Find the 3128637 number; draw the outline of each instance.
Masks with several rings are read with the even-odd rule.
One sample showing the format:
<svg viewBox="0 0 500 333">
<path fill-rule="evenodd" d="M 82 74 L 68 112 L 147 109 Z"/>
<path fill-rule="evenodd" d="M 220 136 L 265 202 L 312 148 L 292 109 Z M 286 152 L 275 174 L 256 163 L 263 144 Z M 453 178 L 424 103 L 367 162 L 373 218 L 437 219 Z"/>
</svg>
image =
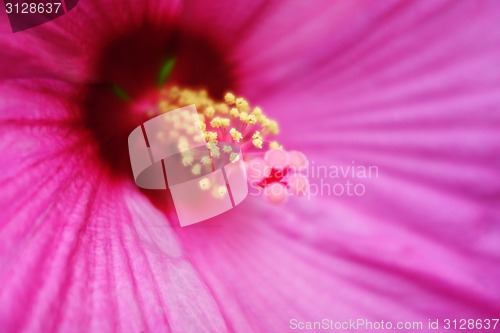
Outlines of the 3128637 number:
<svg viewBox="0 0 500 333">
<path fill-rule="evenodd" d="M 13 13 L 18 14 L 42 14 L 46 13 L 47 14 L 58 13 L 61 8 L 61 3 L 14 3 L 16 4 L 10 3 L 6 3 L 6 13 L 9 14 Z"/>
<path fill-rule="evenodd" d="M 495 330 L 499 322 L 498 317 L 493 319 L 444 319 L 444 324 L 443 328 L 446 330 L 475 330 L 473 331 L 480 330 Z"/>
</svg>

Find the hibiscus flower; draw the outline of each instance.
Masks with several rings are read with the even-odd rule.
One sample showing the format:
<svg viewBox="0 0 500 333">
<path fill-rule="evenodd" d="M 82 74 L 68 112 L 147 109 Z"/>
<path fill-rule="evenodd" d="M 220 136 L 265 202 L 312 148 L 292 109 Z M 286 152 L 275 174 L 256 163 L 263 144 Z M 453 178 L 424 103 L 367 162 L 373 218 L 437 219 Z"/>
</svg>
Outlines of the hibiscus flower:
<svg viewBox="0 0 500 333">
<path fill-rule="evenodd" d="M 54 21 L 14 34 L 3 14 L 0 27 L 0 160 L 0 332 L 287 332 L 324 319 L 342 322 L 353 320 L 423 323 L 422 332 L 432 331 L 427 322 L 438 320 L 441 330 L 446 319 L 494 319 L 500 312 L 500 184 L 499 169 L 500 7 L 498 1 L 317 1 L 190 1 L 84 1 Z M 260 107 L 281 126 L 279 141 L 286 149 L 303 151 L 310 161 L 311 195 L 275 205 L 253 196 L 222 216 L 180 229 L 166 191 L 140 191 L 133 182 L 127 148 L 127 135 L 151 116 L 140 105 L 156 103 L 160 84 L 175 84 L 184 89 L 202 90 L 219 102 L 228 90 Z M 349 168 L 377 167 L 372 177 L 350 177 L 363 186 L 354 195 L 332 191 Z M 375 331 L 363 325 L 358 331 Z"/>
</svg>

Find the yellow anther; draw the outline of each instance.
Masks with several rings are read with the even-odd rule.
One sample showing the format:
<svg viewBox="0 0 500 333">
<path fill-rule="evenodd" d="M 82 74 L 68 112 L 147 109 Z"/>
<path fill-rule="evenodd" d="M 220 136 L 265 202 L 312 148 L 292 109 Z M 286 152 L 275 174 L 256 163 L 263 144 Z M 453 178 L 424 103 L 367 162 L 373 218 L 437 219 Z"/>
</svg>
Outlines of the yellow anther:
<svg viewBox="0 0 500 333">
<path fill-rule="evenodd" d="M 211 151 L 211 154 L 213 158 L 219 158 L 220 156 L 220 151 L 217 147 L 217 149 Z"/>
<path fill-rule="evenodd" d="M 230 105 L 234 104 L 236 99 L 234 94 L 230 93 L 229 91 L 224 97 L 225 102 Z"/>
<path fill-rule="evenodd" d="M 262 115 L 259 120 L 259 121 L 263 127 L 265 127 L 269 125 L 270 121 L 270 119 L 263 115 Z"/>
<path fill-rule="evenodd" d="M 223 150 L 225 153 L 230 153 L 232 151 L 232 147 L 228 145 L 224 145 Z"/>
<path fill-rule="evenodd" d="M 165 100 L 160 100 L 160 102 L 158 104 L 159 109 L 161 112 L 165 112 L 168 111 L 169 105 L 169 103 Z"/>
<path fill-rule="evenodd" d="M 263 139 L 261 133 L 258 131 L 256 131 L 252 136 L 252 144 L 257 148 L 262 149 L 263 141 Z"/>
<path fill-rule="evenodd" d="M 231 163 L 234 163 L 238 161 L 240 157 L 238 156 L 241 156 L 237 153 L 233 152 L 230 154 L 230 158 L 229 158 Z"/>
<path fill-rule="evenodd" d="M 269 132 L 274 135 L 280 134 L 279 133 L 279 127 L 277 122 L 273 120 L 270 120 L 268 127 L 267 125 Z"/>
<path fill-rule="evenodd" d="M 249 116 L 247 112 L 241 112 L 239 115 L 240 122 L 241 121 L 245 123 L 248 123 L 248 116 Z"/>
<path fill-rule="evenodd" d="M 238 118 L 239 116 L 239 112 L 237 108 L 231 108 L 229 112 L 230 116 L 234 118 Z"/>
<path fill-rule="evenodd" d="M 217 142 L 217 132 L 215 132 L 209 131 L 205 133 L 205 140 L 208 142 Z"/>
<path fill-rule="evenodd" d="M 198 129 L 196 127 L 192 126 L 189 126 L 185 128 L 186 133 L 190 136 L 192 136 L 196 134 L 197 132 L 198 134 Z"/>
<path fill-rule="evenodd" d="M 223 103 L 218 103 L 220 104 L 216 104 L 215 109 L 218 113 L 224 114 L 228 114 L 229 113 L 229 109 L 228 105 Z"/>
<path fill-rule="evenodd" d="M 227 187 L 225 186 L 219 186 L 215 188 L 212 191 L 213 196 L 217 198 L 222 198 L 226 195 L 227 191 Z"/>
<path fill-rule="evenodd" d="M 253 114 L 257 117 L 262 116 L 263 114 L 262 109 L 259 107 L 255 107 L 253 111 Z"/>
<path fill-rule="evenodd" d="M 220 150 L 217 144 L 215 143 L 209 143 L 208 146 L 210 153 L 212 157 L 217 158 L 220 156 Z"/>
<path fill-rule="evenodd" d="M 265 115 L 263 114 L 254 114 L 258 122 L 262 124 L 265 120 L 266 119 L 267 119 Z"/>
<path fill-rule="evenodd" d="M 252 144 L 257 148 L 262 149 L 263 143 L 263 142 L 262 138 L 257 138 L 252 140 Z"/>
<path fill-rule="evenodd" d="M 280 145 L 277 141 L 272 141 L 271 143 L 270 141 L 269 148 L 272 149 L 281 149 L 282 151 L 283 147 L 282 145 Z"/>
<path fill-rule="evenodd" d="M 202 190 L 208 190 L 210 187 L 210 180 L 207 178 L 203 178 L 199 181 L 199 185 Z"/>
<path fill-rule="evenodd" d="M 180 116 L 174 115 L 168 118 L 168 128 L 172 128 L 170 132 L 165 132 L 164 136 L 157 138 L 161 141 L 176 140 L 180 137 L 187 136 L 190 142 L 213 144 L 226 137 L 226 131 L 220 129 L 227 128 L 233 142 L 242 143 L 250 143 L 255 147 L 261 149 L 265 146 L 270 149 L 283 149 L 278 142 L 269 142 L 266 136 L 278 134 L 280 130 L 277 122 L 267 117 L 261 108 L 251 106 L 245 98 L 237 97 L 232 93 L 227 93 L 222 101 L 212 100 L 206 90 L 181 89 L 177 87 L 171 87 L 160 92 L 161 98 L 153 113 L 148 113 L 152 118 L 161 112 L 173 110 L 192 104 L 197 106 L 199 120 L 192 113 L 186 112 Z M 210 155 L 202 158 L 196 157 L 197 164 L 203 166 L 211 163 L 211 158 L 220 156 L 221 151 L 233 155 L 232 146 L 221 146 L 220 152 L 218 146 L 207 145 L 210 150 Z M 183 163 L 188 164 L 193 171 L 197 171 L 198 166 L 192 165 L 196 162 L 191 161 L 192 155 L 183 158 Z M 178 148 L 185 150 L 189 149 L 189 144 L 177 141 Z M 246 133 L 254 133 L 249 135 Z"/>
<path fill-rule="evenodd" d="M 243 98 L 237 98 L 235 102 L 236 106 L 237 107 L 239 111 L 248 111 L 249 109 L 249 103 Z"/>
<path fill-rule="evenodd" d="M 214 117 L 210 123 L 210 125 L 214 128 L 224 128 L 228 127 L 230 123 L 230 119 L 226 118 L 216 117 L 215 118 Z"/>
<path fill-rule="evenodd" d="M 192 117 L 190 113 L 186 110 L 182 110 L 180 115 L 184 120 L 188 122 L 191 121 Z"/>
<path fill-rule="evenodd" d="M 172 99 L 177 99 L 180 95 L 180 91 L 179 87 L 175 86 L 168 91 L 168 97 Z"/>
<path fill-rule="evenodd" d="M 247 123 L 251 125 L 255 125 L 257 123 L 257 119 L 255 115 L 251 114 L 249 114 L 247 119 Z"/>
<path fill-rule="evenodd" d="M 203 156 L 200 161 L 203 165 L 207 165 L 211 163 L 211 160 L 209 156 Z"/>
<path fill-rule="evenodd" d="M 205 138 L 205 134 L 203 134 L 206 132 L 201 133 L 193 137 L 193 141 L 199 143 L 206 142 Z"/>
<path fill-rule="evenodd" d="M 180 151 L 183 151 L 188 149 L 189 147 L 188 141 L 185 136 L 180 136 L 178 140 L 178 144 L 177 146 Z"/>
<path fill-rule="evenodd" d="M 200 115 L 202 114 L 196 113 L 190 113 L 192 114 L 188 114 L 187 120 L 189 120 L 191 122 L 196 123 L 203 120 L 201 119 Z"/>
<path fill-rule="evenodd" d="M 210 106 L 206 108 L 204 112 L 205 116 L 209 117 L 207 118 L 211 118 L 213 117 L 215 113 L 215 109 L 211 106 Z"/>
<path fill-rule="evenodd" d="M 242 134 L 234 128 L 231 128 L 230 132 L 229 132 L 231 136 L 235 142 L 240 142 L 242 138 Z"/>
<path fill-rule="evenodd" d="M 183 165 L 186 166 L 191 166 L 194 160 L 193 156 L 191 155 L 185 155 L 182 160 Z"/>
<path fill-rule="evenodd" d="M 201 173 L 201 165 L 197 163 L 197 164 L 194 165 L 191 170 L 194 175 L 200 175 Z"/>
</svg>

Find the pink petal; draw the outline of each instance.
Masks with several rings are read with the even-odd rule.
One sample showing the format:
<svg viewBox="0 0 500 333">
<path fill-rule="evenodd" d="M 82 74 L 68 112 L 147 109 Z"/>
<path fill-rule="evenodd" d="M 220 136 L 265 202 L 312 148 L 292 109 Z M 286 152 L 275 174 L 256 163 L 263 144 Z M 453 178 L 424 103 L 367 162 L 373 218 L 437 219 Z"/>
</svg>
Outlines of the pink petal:
<svg viewBox="0 0 500 333">
<path fill-rule="evenodd" d="M 273 204 L 281 204 L 285 202 L 287 200 L 288 196 L 285 185 L 282 184 L 277 182 L 273 182 L 264 188 L 264 196 L 266 200 Z"/>
<path fill-rule="evenodd" d="M 500 272 L 498 268 L 500 216 L 498 212 L 500 131 L 499 104 L 500 73 L 498 24 L 500 20 L 498 4 L 493 1 L 478 3 L 444 1 L 430 3 L 406 2 L 377 4 L 354 16 L 349 10 L 366 2 L 333 5 L 305 26 L 297 24 L 295 17 L 316 9 L 303 7 L 301 12 L 292 6 L 286 20 L 270 17 L 242 42 L 235 57 L 242 59 L 249 53 L 255 55 L 241 64 L 242 94 L 255 97 L 260 104 L 280 120 L 285 135 L 284 146 L 303 151 L 316 166 L 375 165 L 379 170 L 379 177 L 360 181 L 366 188 L 366 194 L 361 197 L 325 195 L 312 199 L 323 202 L 320 207 L 309 202 L 301 210 L 297 204 L 288 207 L 301 220 L 290 224 L 289 232 L 302 242 L 305 237 L 320 251 L 344 258 L 353 271 L 344 279 L 357 284 L 364 291 L 356 295 L 365 305 L 362 310 L 356 301 L 337 300 L 339 317 L 372 312 L 374 317 L 424 318 L 466 315 L 485 316 L 499 311 Z M 344 180 L 315 177 L 311 184 L 321 187 L 321 180 L 332 186 Z M 260 48 L 257 44 L 264 38 L 274 39 L 272 34 L 280 35 L 279 41 Z M 331 295 L 332 300 L 350 287 L 340 284 Z M 325 263 L 324 267 L 334 270 L 336 265 Z M 284 221 L 285 212 L 273 221 Z M 303 268 L 288 273 L 293 277 Z M 348 304 L 357 304 L 353 311 Z M 275 14 L 284 17 L 281 10 Z M 408 303 L 417 304 L 408 309 Z M 321 318 L 317 308 L 315 314 Z"/>
<path fill-rule="evenodd" d="M 133 3 L 118 14 L 105 5 L 82 4 L 58 20 L 23 35 L 6 35 L 2 24 L 0 77 L 18 80 L 2 83 L 1 115 L 0 270 L 0 327 L 6 331 L 76 331 L 89 332 L 138 331 L 210 332 L 226 330 L 240 332 L 288 331 L 290 319 L 357 318 L 425 321 L 429 318 L 484 318 L 500 312 L 499 227 L 499 119 L 498 3 L 494 2 L 339 2 L 326 8 L 305 3 L 256 3 L 252 10 L 219 2 L 212 6 L 190 1 L 193 26 L 209 27 L 214 36 L 236 37 L 232 40 L 223 38 L 220 43 L 231 46 L 231 59 L 239 64 L 241 92 L 253 98 L 282 122 L 286 145 L 305 152 L 316 165 L 377 165 L 379 177 L 361 180 L 367 193 L 359 197 L 325 195 L 291 199 L 288 204 L 271 207 L 265 201 L 252 200 L 198 228 L 172 229 L 167 220 L 130 182 L 114 184 L 99 165 L 83 131 L 75 130 L 70 105 L 57 94 L 77 94 L 69 83 L 93 82 L 87 70 L 92 61 L 88 43 L 91 32 L 102 31 L 113 33 L 147 13 L 160 20 L 156 5 Z M 114 19 L 94 20 L 95 11 Z M 268 14 L 255 19 L 261 4 Z M 40 82 L 52 92 L 39 94 Z M 339 179 L 325 179 L 327 185 L 336 185 Z M 41 82 L 21 79 L 32 74 Z M 311 185 L 321 186 L 321 179 L 312 179 Z M 62 64 L 56 54 L 68 56 Z"/>
<path fill-rule="evenodd" d="M 266 152 L 264 158 L 267 164 L 274 169 L 278 170 L 282 170 L 286 168 L 289 164 L 290 159 L 288 154 L 285 150 L 281 149 L 271 149 Z"/>
<path fill-rule="evenodd" d="M 299 171 L 307 169 L 308 165 L 308 161 L 305 155 L 302 153 L 298 151 L 289 151 L 288 154 L 290 160 L 289 163 L 290 168 L 295 171 L 299 172 Z"/>
<path fill-rule="evenodd" d="M 3 332 L 111 332 L 134 331 L 209 332 L 226 330 L 218 308 L 206 286 L 185 256 L 175 234 L 165 217 L 138 191 L 132 181 L 118 184 L 109 181 L 106 172 L 96 164 L 94 151 L 81 148 L 85 145 L 80 137 L 64 130 L 63 126 L 24 125 L 2 125 L 2 171 L 0 201 L 2 216 L 0 227 L 0 320 Z"/>
<path fill-rule="evenodd" d="M 259 182 L 270 175 L 271 170 L 266 162 L 262 159 L 258 158 L 255 158 L 250 160 L 247 164 L 247 176 L 250 182 L 254 183 L 255 182 Z"/>
<path fill-rule="evenodd" d="M 287 184 L 293 194 L 296 195 L 302 196 L 307 194 L 309 190 L 309 184 L 307 176 L 300 174 L 293 174 L 289 176 L 288 175 Z"/>
</svg>

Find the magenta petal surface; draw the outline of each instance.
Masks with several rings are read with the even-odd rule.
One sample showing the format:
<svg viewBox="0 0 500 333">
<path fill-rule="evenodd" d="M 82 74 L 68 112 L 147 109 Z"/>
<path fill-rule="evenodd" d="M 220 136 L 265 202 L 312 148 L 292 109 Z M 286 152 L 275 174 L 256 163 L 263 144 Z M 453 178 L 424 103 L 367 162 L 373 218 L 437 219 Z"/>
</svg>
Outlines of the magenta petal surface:
<svg viewBox="0 0 500 333">
<path fill-rule="evenodd" d="M 13 37 L 4 17 L 0 23 L 0 273 L 0 332 L 285 332 L 291 319 L 306 320 L 361 318 L 398 321 L 456 318 L 490 318 L 500 314 L 500 175 L 500 93 L 500 7 L 498 1 L 383 1 L 320 1 L 313 6 L 306 2 L 255 1 L 250 3 L 185 1 L 169 2 L 129 1 L 119 4 L 83 1 L 63 17 Z M 280 121 L 284 146 L 305 153 L 311 165 L 375 165 L 379 176 L 363 181 L 367 192 L 361 197 L 314 195 L 292 198 L 279 207 L 252 197 L 226 214 L 199 225 L 181 229 L 133 184 L 133 178 L 117 181 L 101 165 L 88 131 L 79 123 L 81 88 L 98 82 L 97 73 L 92 70 L 102 43 L 122 30 L 139 26 L 145 21 L 174 23 L 186 31 L 204 31 L 222 50 L 236 76 L 236 89 Z M 311 190 L 323 180 L 310 177 Z M 332 186 L 338 180 L 322 179 Z"/>
<path fill-rule="evenodd" d="M 152 207 L 151 203 L 138 192 L 132 183 L 117 185 L 107 181 L 105 172 L 92 166 L 93 152 L 81 148 L 81 142 L 76 137 L 43 125 L 19 126 L 13 125 L 2 136 L 2 175 L 0 241 L 0 327 L 3 332 L 136 332 L 144 331 L 167 332 L 204 332 L 223 331 L 225 326 L 217 306 L 200 276 L 186 258 L 179 241 L 162 214 Z M 20 146 L 24 149 L 19 156 Z"/>
</svg>

